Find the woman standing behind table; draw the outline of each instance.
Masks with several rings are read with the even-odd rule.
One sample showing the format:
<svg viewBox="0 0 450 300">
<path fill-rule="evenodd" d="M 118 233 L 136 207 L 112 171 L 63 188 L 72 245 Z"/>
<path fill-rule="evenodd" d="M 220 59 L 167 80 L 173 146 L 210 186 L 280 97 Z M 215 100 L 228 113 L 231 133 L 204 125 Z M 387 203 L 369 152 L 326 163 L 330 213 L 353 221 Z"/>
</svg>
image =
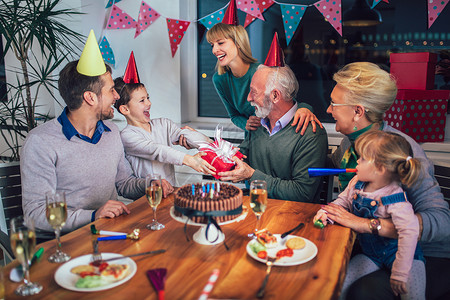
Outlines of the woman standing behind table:
<svg viewBox="0 0 450 300">
<path fill-rule="evenodd" d="M 250 89 L 250 82 L 259 64 L 256 59 L 252 57 L 249 39 L 247 32 L 238 22 L 235 3 L 231 1 L 223 19 L 222 23 L 215 24 L 211 29 L 207 31 L 206 38 L 212 47 L 212 52 L 218 59 L 216 67 L 217 71 L 213 76 L 213 84 L 226 109 L 231 120 L 236 126 L 246 131 L 255 130 L 261 125 L 260 118 L 255 116 L 255 109 L 249 103 L 247 99 Z M 297 125 L 297 133 L 302 126 L 301 134 L 303 135 L 310 121 L 312 123 L 313 131 L 316 132 L 316 123 L 322 127 L 322 125 L 315 115 L 311 112 L 311 108 L 308 104 L 300 103 L 293 122 L 292 126 Z"/>
<path fill-rule="evenodd" d="M 336 168 L 354 168 L 359 157 L 354 148 L 354 142 L 358 136 L 369 130 L 380 130 L 396 133 L 406 138 L 413 150 L 413 156 L 421 161 L 422 170 L 417 184 L 408 188 L 403 186 L 413 207 L 420 224 L 420 231 L 419 240 L 426 259 L 427 283 L 427 299 L 435 299 L 450 292 L 448 281 L 450 277 L 450 212 L 447 204 L 444 200 L 437 182 L 434 177 L 434 170 L 432 162 L 428 160 L 423 150 L 413 139 L 383 122 L 382 118 L 385 111 L 389 109 L 395 99 L 397 92 L 395 80 L 385 71 L 374 64 L 366 62 L 359 62 L 346 65 L 332 77 L 337 83 L 331 94 L 331 102 L 327 112 L 331 114 L 336 121 L 336 130 L 346 136 L 339 147 L 331 157 Z M 333 204 L 324 207 L 330 219 L 350 228 L 359 233 L 372 233 L 387 237 L 397 238 L 393 224 L 389 219 L 384 219 L 379 222 L 358 217 Z M 389 285 L 389 273 L 384 270 L 380 270 L 364 277 L 354 283 L 350 288 L 347 299 L 395 299 Z M 347 176 L 339 176 L 340 185 L 343 190 L 354 175 Z"/>
</svg>

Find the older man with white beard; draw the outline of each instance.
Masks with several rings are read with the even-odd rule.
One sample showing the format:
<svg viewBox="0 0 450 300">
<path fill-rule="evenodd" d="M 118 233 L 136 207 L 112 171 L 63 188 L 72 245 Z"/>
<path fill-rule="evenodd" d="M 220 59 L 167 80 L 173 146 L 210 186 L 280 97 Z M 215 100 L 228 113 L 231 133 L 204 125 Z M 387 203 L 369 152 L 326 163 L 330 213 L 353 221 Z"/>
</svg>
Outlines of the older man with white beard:
<svg viewBox="0 0 450 300">
<path fill-rule="evenodd" d="M 266 180 L 268 189 L 268 197 L 273 198 L 303 202 L 318 202 L 320 177 L 310 178 L 306 169 L 313 167 L 317 168 L 324 167 L 327 153 L 327 139 L 326 130 L 319 128 L 315 134 L 310 124 L 304 135 L 297 134 L 294 127 L 290 125 L 297 109 L 294 98 L 298 91 L 298 83 L 292 71 L 288 66 L 282 67 L 268 67 L 260 64 L 252 79 L 247 100 L 256 110 L 256 116 L 260 117 L 262 125 L 256 131 L 251 131 L 244 141 L 240 146 L 240 151 L 248 157 L 243 161 L 235 158 L 236 166 L 234 170 L 220 173 L 221 179 L 236 182 L 244 180 Z"/>
</svg>

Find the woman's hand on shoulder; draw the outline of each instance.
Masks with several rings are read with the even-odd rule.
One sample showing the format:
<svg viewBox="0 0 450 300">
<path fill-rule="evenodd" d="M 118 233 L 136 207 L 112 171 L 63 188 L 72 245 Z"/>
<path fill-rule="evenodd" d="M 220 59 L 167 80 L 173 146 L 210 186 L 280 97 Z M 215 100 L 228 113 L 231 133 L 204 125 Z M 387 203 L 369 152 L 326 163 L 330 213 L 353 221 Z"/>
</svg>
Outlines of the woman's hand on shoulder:
<svg viewBox="0 0 450 300">
<path fill-rule="evenodd" d="M 291 126 L 296 126 L 297 124 L 296 131 L 297 133 L 301 130 L 300 134 L 303 135 L 305 132 L 310 122 L 313 128 L 313 132 L 316 132 L 317 124 L 322 128 L 324 128 L 322 124 L 318 119 L 309 109 L 305 108 L 299 108 L 296 112 L 292 123 Z"/>
<path fill-rule="evenodd" d="M 252 131 L 257 130 L 258 127 L 261 126 L 261 118 L 254 116 L 250 116 L 248 120 L 247 119 L 246 127 L 245 127 L 247 131 Z"/>
</svg>

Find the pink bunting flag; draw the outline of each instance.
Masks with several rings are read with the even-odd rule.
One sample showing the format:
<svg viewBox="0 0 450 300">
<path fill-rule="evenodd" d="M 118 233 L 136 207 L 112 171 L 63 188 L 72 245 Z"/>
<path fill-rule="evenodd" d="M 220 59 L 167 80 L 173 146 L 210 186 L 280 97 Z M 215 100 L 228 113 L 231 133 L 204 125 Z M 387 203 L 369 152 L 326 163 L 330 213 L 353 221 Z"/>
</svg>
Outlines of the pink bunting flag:
<svg viewBox="0 0 450 300">
<path fill-rule="evenodd" d="M 149 6 L 146 2 L 142 1 L 140 8 L 138 20 L 136 28 L 135 37 L 135 38 L 160 17 L 160 14 Z"/>
<path fill-rule="evenodd" d="M 247 14 L 249 14 L 254 17 L 260 19 L 264 21 L 264 17 L 262 15 L 262 11 L 261 11 L 259 6 L 256 2 L 256 1 L 236 0 L 236 7 Z"/>
<path fill-rule="evenodd" d="M 106 29 L 122 29 L 135 28 L 137 24 L 137 22 L 129 15 L 124 11 L 114 4 L 112 7 L 110 16 L 107 24 Z"/>
<path fill-rule="evenodd" d="M 323 1 L 316 2 L 314 5 L 322 14 L 325 18 L 335 29 L 342 37 L 342 23 L 341 18 L 342 20 L 341 4 L 341 0 L 336 0 L 332 1 L 328 0 L 321 0 Z"/>
<path fill-rule="evenodd" d="M 167 18 L 166 20 L 167 22 L 169 38 L 171 48 L 172 56 L 173 58 L 183 37 L 186 31 L 190 24 L 190 22 L 181 20 Z"/>
<path fill-rule="evenodd" d="M 287 43 L 288 46 L 305 12 L 308 7 L 307 5 L 280 4 L 280 7 L 282 15 L 283 22 Z"/>
<path fill-rule="evenodd" d="M 274 1 L 272 0 L 253 0 L 258 4 L 260 11 L 262 11 L 263 13 L 274 4 Z M 256 17 L 252 16 L 251 14 L 247 14 L 246 17 L 244 25 L 244 27 L 246 27 L 251 24 L 255 19 L 256 21 Z"/>
<path fill-rule="evenodd" d="M 427 1 L 428 9 L 428 28 L 430 28 L 447 4 L 448 4 L 449 0 L 429 0 Z"/>
</svg>

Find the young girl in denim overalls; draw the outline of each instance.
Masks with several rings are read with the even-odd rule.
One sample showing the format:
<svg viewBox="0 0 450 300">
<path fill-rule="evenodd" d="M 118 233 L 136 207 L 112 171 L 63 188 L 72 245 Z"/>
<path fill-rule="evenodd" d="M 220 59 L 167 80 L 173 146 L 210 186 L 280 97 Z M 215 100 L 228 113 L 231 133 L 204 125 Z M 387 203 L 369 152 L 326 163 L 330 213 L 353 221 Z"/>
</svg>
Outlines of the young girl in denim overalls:
<svg viewBox="0 0 450 300">
<path fill-rule="evenodd" d="M 398 134 L 374 130 L 364 134 L 355 142 L 355 149 L 360 155 L 358 161 L 357 174 L 350 182 L 346 189 L 332 203 L 341 206 L 359 217 L 368 218 L 373 234 L 359 234 L 358 237 L 363 253 L 353 257 L 349 264 L 343 287 L 341 298 L 345 299 L 347 288 L 356 280 L 381 268 L 391 269 L 390 283 L 395 295 L 400 294 L 402 299 L 425 299 L 425 266 L 422 252 L 417 244 L 419 233 L 419 223 L 412 206 L 407 200 L 407 196 L 400 185 L 420 184 L 417 180 L 419 175 L 420 161 L 411 157 L 412 151 L 408 142 Z M 398 240 L 379 236 L 375 227 L 379 218 L 391 218 L 398 233 Z M 326 226 L 327 218 L 325 210 L 319 210 L 313 221 L 320 219 Z"/>
</svg>

